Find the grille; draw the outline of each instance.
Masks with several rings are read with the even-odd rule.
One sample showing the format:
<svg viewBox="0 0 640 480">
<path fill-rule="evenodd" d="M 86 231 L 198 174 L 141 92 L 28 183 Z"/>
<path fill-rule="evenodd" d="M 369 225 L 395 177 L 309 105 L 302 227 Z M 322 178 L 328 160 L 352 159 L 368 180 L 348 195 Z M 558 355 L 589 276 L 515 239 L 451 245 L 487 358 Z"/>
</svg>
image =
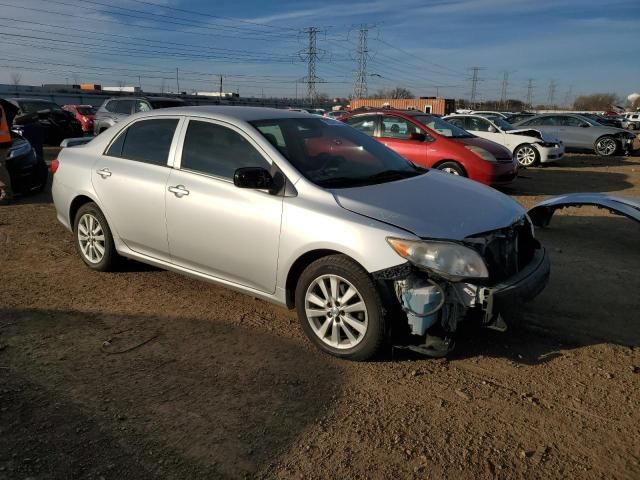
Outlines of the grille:
<svg viewBox="0 0 640 480">
<path fill-rule="evenodd" d="M 489 271 L 491 281 L 500 282 L 516 274 L 531 262 L 537 246 L 537 242 L 533 236 L 529 220 L 524 217 L 509 227 L 468 238 L 483 258 Z M 479 242 L 476 240 L 484 240 Z"/>
</svg>

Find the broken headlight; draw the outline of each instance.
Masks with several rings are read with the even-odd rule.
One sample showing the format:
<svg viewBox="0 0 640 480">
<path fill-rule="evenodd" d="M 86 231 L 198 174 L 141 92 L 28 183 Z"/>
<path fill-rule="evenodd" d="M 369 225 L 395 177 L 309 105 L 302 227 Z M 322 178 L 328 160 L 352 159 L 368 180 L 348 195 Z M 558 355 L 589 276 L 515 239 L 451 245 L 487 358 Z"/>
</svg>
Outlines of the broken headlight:
<svg viewBox="0 0 640 480">
<path fill-rule="evenodd" d="M 428 270 L 446 278 L 453 280 L 468 278 L 489 278 L 488 270 L 481 256 L 475 251 L 462 245 L 448 242 L 432 241 L 417 241 L 398 238 L 388 237 L 387 241 L 398 254 L 420 269 Z"/>
</svg>

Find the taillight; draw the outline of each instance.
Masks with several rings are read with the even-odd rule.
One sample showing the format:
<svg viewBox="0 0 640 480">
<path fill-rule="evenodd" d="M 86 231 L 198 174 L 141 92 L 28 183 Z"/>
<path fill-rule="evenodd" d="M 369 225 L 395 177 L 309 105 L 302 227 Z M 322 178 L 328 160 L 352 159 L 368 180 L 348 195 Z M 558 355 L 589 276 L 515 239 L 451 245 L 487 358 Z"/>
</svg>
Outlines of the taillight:
<svg viewBox="0 0 640 480">
<path fill-rule="evenodd" d="M 58 159 L 54 159 L 50 165 L 49 169 L 52 174 L 55 174 L 58 169 L 59 165 L 59 161 Z"/>
</svg>

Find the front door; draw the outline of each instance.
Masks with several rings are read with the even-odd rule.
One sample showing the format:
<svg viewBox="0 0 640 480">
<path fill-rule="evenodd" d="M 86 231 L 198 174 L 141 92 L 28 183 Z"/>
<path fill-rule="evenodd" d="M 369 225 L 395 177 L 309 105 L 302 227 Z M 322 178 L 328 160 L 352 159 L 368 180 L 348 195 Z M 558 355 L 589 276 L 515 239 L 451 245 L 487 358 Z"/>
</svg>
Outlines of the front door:
<svg viewBox="0 0 640 480">
<path fill-rule="evenodd" d="M 175 148 L 174 137 L 179 118 L 162 118 L 136 121 L 119 134 L 106 151 L 95 163 L 92 172 L 92 182 L 110 226 L 131 250 L 152 257 L 163 260 L 169 260 L 165 219 L 164 196 L 170 172 L 168 164 Z"/>
<path fill-rule="evenodd" d="M 236 168 L 252 166 L 271 169 L 271 164 L 245 134 L 232 126 L 212 121 L 189 119 L 178 163 L 171 172 L 166 190 L 166 213 L 169 247 L 173 263 L 207 275 L 269 293 L 275 290 L 283 196 L 259 190 L 242 189 L 234 186 L 233 177 Z"/>
<path fill-rule="evenodd" d="M 431 166 L 434 162 L 427 158 L 427 142 L 410 138 L 411 133 L 425 133 L 421 129 L 411 122 L 404 118 L 393 115 L 382 115 L 380 119 L 380 126 L 379 141 L 399 154 L 410 161 L 418 165 L 427 167 Z"/>
</svg>

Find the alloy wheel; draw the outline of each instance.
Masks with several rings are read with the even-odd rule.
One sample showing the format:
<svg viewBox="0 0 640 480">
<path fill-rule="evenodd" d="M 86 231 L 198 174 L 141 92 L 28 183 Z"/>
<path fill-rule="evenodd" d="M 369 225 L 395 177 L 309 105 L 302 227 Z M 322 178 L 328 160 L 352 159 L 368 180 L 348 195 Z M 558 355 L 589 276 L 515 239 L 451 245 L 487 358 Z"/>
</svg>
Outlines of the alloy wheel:
<svg viewBox="0 0 640 480">
<path fill-rule="evenodd" d="M 361 294 L 349 281 L 337 275 L 329 274 L 316 278 L 309 286 L 305 295 L 305 310 L 308 322 L 316 336 L 324 343 L 333 348 L 342 349 L 352 348 L 362 341 L 367 331 L 368 323 L 367 309 Z"/>
<path fill-rule="evenodd" d="M 615 141 L 610 138 L 605 138 L 598 141 L 597 146 L 597 153 L 604 156 L 608 156 L 613 154 L 616 150 L 617 146 Z"/>
<path fill-rule="evenodd" d="M 534 147 L 528 146 L 524 146 L 519 148 L 516 154 L 517 161 L 524 166 L 530 166 L 534 164 L 536 157 L 536 153 L 533 148 Z"/>
<path fill-rule="evenodd" d="M 444 172 L 458 176 L 460 175 L 458 171 L 455 169 L 450 167 L 446 167 L 441 170 Z"/>
<path fill-rule="evenodd" d="M 101 224 L 97 217 L 90 213 L 84 213 L 78 222 L 77 235 L 80 248 L 82 254 L 87 261 L 93 264 L 98 264 L 104 258 L 105 252 L 105 235 Z"/>
</svg>

